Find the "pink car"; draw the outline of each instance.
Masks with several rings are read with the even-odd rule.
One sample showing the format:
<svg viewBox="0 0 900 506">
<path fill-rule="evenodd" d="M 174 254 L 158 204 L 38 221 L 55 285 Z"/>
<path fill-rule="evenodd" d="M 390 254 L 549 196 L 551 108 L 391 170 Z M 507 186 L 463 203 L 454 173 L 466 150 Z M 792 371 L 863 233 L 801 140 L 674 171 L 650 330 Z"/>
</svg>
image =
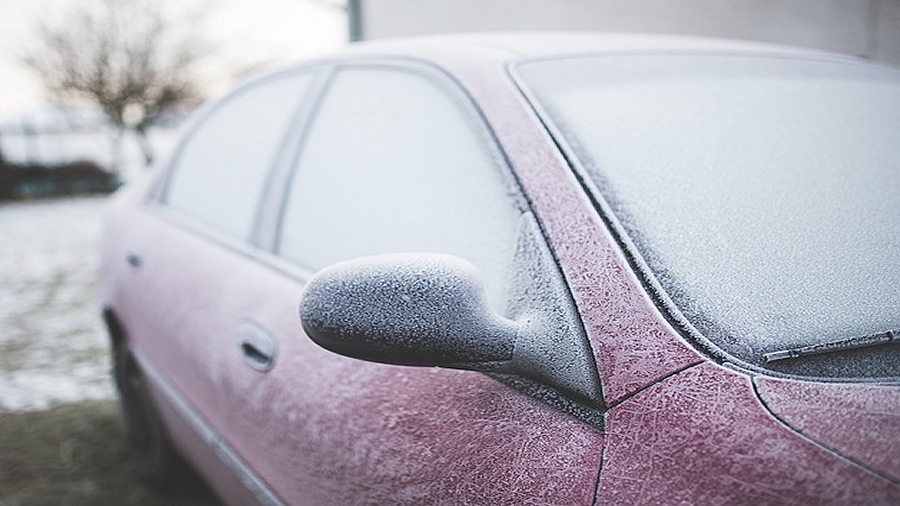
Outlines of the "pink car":
<svg viewBox="0 0 900 506">
<path fill-rule="evenodd" d="M 835 55 L 731 42 L 681 38 L 536 34 L 445 37 L 356 45 L 338 55 L 255 78 L 197 114 L 178 147 L 159 170 L 119 194 L 106 217 L 100 285 L 127 430 L 140 476 L 161 489 L 180 483 L 189 463 L 229 504 L 900 504 L 900 197 L 900 70 Z"/>
</svg>

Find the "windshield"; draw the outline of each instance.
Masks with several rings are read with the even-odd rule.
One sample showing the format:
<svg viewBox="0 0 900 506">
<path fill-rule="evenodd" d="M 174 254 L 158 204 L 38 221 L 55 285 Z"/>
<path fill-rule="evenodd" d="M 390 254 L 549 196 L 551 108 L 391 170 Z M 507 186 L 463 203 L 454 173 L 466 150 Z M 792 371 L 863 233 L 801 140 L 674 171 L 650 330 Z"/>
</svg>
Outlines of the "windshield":
<svg viewBox="0 0 900 506">
<path fill-rule="evenodd" d="M 626 246 L 667 299 L 702 337 L 719 350 L 750 363 L 766 367 L 767 353 L 900 329 L 900 70 L 850 62 L 798 60 L 785 58 L 681 55 L 633 55 L 572 58 L 527 62 L 516 68 L 521 81 L 536 101 L 541 114 L 590 180 L 592 189 L 611 208 L 615 225 L 629 237 Z M 809 374 L 839 376 L 898 376 L 897 346 L 887 351 L 853 353 L 856 364 L 807 361 Z"/>
</svg>

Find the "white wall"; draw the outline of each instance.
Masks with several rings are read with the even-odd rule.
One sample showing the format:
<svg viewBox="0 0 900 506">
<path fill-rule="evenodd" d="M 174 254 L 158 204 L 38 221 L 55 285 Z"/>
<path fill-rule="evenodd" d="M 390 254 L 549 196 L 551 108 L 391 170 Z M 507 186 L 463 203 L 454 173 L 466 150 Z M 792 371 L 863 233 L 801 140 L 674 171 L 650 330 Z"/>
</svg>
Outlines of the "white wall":
<svg viewBox="0 0 900 506">
<path fill-rule="evenodd" d="M 503 30 L 558 30 L 629 31 L 707 35 L 773 42 L 817 48 L 878 59 L 900 65 L 900 0 L 361 0 L 362 37 L 366 39 L 433 33 Z"/>
</svg>

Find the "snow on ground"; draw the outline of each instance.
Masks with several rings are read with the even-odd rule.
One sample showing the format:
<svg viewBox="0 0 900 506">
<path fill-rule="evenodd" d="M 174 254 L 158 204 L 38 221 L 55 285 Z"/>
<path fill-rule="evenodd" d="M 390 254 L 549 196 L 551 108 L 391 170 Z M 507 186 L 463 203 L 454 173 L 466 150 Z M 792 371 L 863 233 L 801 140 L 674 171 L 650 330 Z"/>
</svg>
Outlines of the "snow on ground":
<svg viewBox="0 0 900 506">
<path fill-rule="evenodd" d="M 95 279 L 98 262 L 97 249 L 100 216 L 107 197 L 86 197 L 32 202 L 0 204 L 0 412 L 42 409 L 54 404 L 90 399 L 114 398 L 107 339 L 102 324 L 95 289 Z"/>
</svg>

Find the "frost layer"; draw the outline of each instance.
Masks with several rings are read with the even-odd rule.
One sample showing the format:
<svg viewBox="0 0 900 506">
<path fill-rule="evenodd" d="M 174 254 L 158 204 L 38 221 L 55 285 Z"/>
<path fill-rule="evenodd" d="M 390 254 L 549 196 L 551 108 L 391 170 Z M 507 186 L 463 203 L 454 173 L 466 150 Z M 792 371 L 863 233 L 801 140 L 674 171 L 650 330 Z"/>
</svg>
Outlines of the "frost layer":
<svg viewBox="0 0 900 506">
<path fill-rule="evenodd" d="M 0 412 L 43 409 L 53 404 L 89 399 L 113 398 L 114 392 L 110 378 L 107 346 L 95 294 L 95 277 L 98 261 L 96 251 L 100 215 L 105 199 L 93 197 L 29 203 L 0 204 Z"/>
</svg>

